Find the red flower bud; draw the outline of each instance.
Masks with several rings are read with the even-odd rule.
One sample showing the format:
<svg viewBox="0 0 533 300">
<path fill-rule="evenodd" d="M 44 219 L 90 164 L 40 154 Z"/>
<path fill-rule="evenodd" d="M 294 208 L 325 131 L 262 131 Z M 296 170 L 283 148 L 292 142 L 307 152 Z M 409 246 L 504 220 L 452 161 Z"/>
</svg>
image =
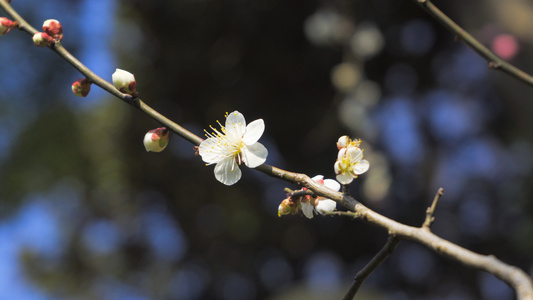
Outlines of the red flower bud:
<svg viewBox="0 0 533 300">
<path fill-rule="evenodd" d="M 18 26 L 18 22 L 14 21 L 11 20 L 4 17 L 0 17 L 0 35 L 3 35 L 8 33 L 12 28 L 16 28 Z"/>
<path fill-rule="evenodd" d="M 87 78 L 81 78 L 77 80 L 72 84 L 72 90 L 75 95 L 79 97 L 86 97 L 89 93 L 90 92 L 91 84 L 88 80 Z"/>
<path fill-rule="evenodd" d="M 60 22 L 54 19 L 47 19 L 43 24 L 43 31 L 49 35 L 49 36 L 58 41 L 61 41 L 63 37 L 63 31 Z"/>
</svg>

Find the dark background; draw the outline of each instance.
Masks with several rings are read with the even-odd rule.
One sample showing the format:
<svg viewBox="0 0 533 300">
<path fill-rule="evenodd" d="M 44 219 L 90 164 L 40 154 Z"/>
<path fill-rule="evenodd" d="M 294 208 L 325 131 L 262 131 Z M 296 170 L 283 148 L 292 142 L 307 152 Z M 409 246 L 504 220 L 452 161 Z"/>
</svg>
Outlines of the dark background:
<svg viewBox="0 0 533 300">
<path fill-rule="evenodd" d="M 488 64 L 414 4 L 411 0 L 340 1 L 221 0 L 51 1 L 12 0 L 13 7 L 37 29 L 48 18 L 60 19 L 64 29 L 63 45 L 100 76 L 110 81 L 116 67 L 135 73 L 140 97 L 150 106 L 199 135 L 230 111 L 239 110 L 249 122 L 262 117 L 267 127 L 261 141 L 269 150 L 267 163 L 292 171 L 334 178 L 333 166 L 337 152 L 335 141 L 343 134 L 360 139 L 371 168 L 351 185 L 352 195 L 372 209 L 405 224 L 420 226 L 426 209 L 439 187 L 446 189 L 436 213 L 435 233 L 475 252 L 490 254 L 530 272 L 533 226 L 531 199 L 533 89 L 497 71 L 488 70 Z M 386 243 L 386 232 L 364 222 L 329 217 L 277 216 L 277 207 L 285 197 L 283 187 L 295 187 L 243 167 L 243 180 L 229 188 L 214 180 L 213 169 L 194 156 L 193 146 L 173 134 L 165 152 L 147 154 L 142 144 L 143 135 L 160 124 L 94 87 L 87 98 L 76 98 L 69 85 L 81 75 L 53 52 L 33 46 L 29 35 L 14 30 L 0 40 L 0 299 L 340 299 L 358 270 Z M 361 291 L 361 299 L 514 299 L 514 291 L 491 275 L 472 270 L 410 242 L 403 242 L 392 256 L 369 278 Z M 533 4 L 522 1 L 436 1 L 437 5 L 487 46 L 526 71 L 531 73 Z"/>
</svg>

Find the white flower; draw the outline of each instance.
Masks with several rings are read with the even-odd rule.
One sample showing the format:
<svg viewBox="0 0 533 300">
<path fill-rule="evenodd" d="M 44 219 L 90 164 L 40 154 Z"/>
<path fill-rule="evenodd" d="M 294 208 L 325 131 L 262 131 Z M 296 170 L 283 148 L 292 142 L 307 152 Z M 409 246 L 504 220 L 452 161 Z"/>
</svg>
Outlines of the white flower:
<svg viewBox="0 0 533 300">
<path fill-rule="evenodd" d="M 262 144 L 257 142 L 263 133 L 265 128 L 264 121 L 261 119 L 256 120 L 247 125 L 244 117 L 238 110 L 226 115 L 226 122 L 224 127 L 219 123 L 221 128 L 221 132 L 211 126 L 213 133 L 206 133 L 207 139 L 202 142 L 199 147 L 199 153 L 207 164 L 216 164 L 214 171 L 215 176 L 217 180 L 226 185 L 232 185 L 238 181 L 241 177 L 241 172 L 238 166 L 242 163 L 251 168 L 258 167 L 264 163 L 268 154 L 267 150 Z"/>
<path fill-rule="evenodd" d="M 336 206 L 336 202 L 330 199 L 324 199 L 319 201 L 317 206 L 315 207 L 316 211 L 320 213 L 320 214 L 324 214 L 329 212 L 333 212 L 335 210 Z"/>
<path fill-rule="evenodd" d="M 309 202 L 301 202 L 301 209 L 304 215 L 309 219 L 313 218 L 313 212 L 315 209 L 318 213 L 323 214 L 328 212 L 332 212 L 336 207 L 336 202 L 330 199 L 325 198 L 321 197 L 317 197 L 317 202 L 315 202 L 316 206 Z M 340 190 L 340 184 L 336 181 L 332 179 L 323 179 L 323 175 L 317 175 L 311 179 L 322 184 L 329 188 L 337 191 Z"/>
<path fill-rule="evenodd" d="M 124 70 L 120 69 L 117 68 L 115 72 L 113 73 L 112 78 L 113 83 L 116 89 L 123 93 L 135 96 L 137 95 L 136 86 L 136 82 L 133 74 Z"/>
<path fill-rule="evenodd" d="M 351 146 L 347 146 L 349 147 L 339 149 L 338 158 L 334 166 L 335 172 L 337 174 L 336 179 L 342 184 L 348 184 L 352 182 L 354 178 L 357 178 L 357 176 L 366 172 L 369 168 L 369 162 L 363 159 L 363 151 L 359 147 Z"/>
</svg>

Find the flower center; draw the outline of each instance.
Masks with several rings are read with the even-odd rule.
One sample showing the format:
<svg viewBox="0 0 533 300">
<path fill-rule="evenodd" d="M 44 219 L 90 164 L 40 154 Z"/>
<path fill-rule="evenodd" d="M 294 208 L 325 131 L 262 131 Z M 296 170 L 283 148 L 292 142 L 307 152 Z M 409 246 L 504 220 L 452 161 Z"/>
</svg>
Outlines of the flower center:
<svg viewBox="0 0 533 300">
<path fill-rule="evenodd" d="M 242 142 L 242 137 L 237 137 L 233 135 L 228 133 L 225 127 L 217 119 L 217 122 L 220 127 L 220 131 L 212 126 L 209 126 L 213 132 L 211 133 L 204 129 L 207 138 L 211 138 L 216 140 L 216 145 L 210 150 L 223 157 L 235 157 L 235 161 L 240 165 L 243 161 L 242 152 L 242 148 L 245 146 L 243 140 Z"/>
</svg>

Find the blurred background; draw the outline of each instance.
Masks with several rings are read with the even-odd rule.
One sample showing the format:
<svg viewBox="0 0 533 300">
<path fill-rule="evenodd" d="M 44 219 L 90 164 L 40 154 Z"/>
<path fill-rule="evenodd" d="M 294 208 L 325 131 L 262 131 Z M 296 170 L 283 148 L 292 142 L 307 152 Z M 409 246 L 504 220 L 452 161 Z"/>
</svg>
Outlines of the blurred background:
<svg viewBox="0 0 533 300">
<path fill-rule="evenodd" d="M 371 169 L 352 184 L 351 193 L 371 209 L 405 224 L 420 226 L 426 209 L 439 187 L 446 189 L 435 216 L 434 233 L 476 252 L 493 255 L 530 273 L 533 261 L 532 152 L 533 130 L 533 89 L 500 72 L 488 70 L 488 64 L 409 0 L 360 0 L 287 1 L 275 0 L 77 0 L 12 0 L 12 6 L 38 30 L 45 19 L 58 19 L 64 27 L 63 45 L 97 74 L 110 81 L 116 67 L 135 73 L 140 97 L 155 109 L 199 135 L 230 111 L 239 110 L 250 121 L 263 117 L 267 127 L 261 141 L 269 150 L 268 163 L 292 171 L 334 178 L 333 166 L 337 152 L 335 143 L 342 134 L 361 139 Z M 331 217 L 276 216 L 279 203 L 285 198 L 284 187 L 297 188 L 243 167 L 243 180 L 230 188 L 214 180 L 213 166 L 205 167 L 189 143 L 173 135 L 165 152 L 147 154 L 142 143 L 145 132 L 160 125 L 94 86 L 86 99 L 73 96 L 70 85 L 81 75 L 52 51 L 33 46 L 29 35 L 15 30 L 0 38 L 0 254 L 0 299 L 90 299 L 123 300 L 174 299 L 269 300 L 340 299 L 356 274 L 386 242 L 386 231 L 359 221 Z M 417 244 L 402 242 L 391 257 L 369 278 L 360 292 L 360 299 L 514 299 L 514 292 L 498 279 L 441 257 Z M 503 58 L 532 74 L 533 70 L 533 2 L 525 0 L 439 1 L 435 4 Z"/>
</svg>

